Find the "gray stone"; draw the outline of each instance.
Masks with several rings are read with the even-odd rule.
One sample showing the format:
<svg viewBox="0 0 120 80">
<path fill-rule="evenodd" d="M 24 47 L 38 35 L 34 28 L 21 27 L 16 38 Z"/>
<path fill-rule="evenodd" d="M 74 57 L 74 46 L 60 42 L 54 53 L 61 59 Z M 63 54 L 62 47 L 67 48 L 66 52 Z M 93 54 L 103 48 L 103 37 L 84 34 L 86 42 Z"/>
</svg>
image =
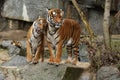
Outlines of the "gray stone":
<svg viewBox="0 0 120 80">
<path fill-rule="evenodd" d="M 87 80 L 91 80 L 93 79 L 88 79 L 88 78 L 90 75 L 91 74 L 87 71 L 86 70 L 86 69 L 76 66 L 68 64 L 69 65 L 64 64 L 58 65 L 60 66 L 52 65 L 51 65 L 45 62 L 39 62 L 39 63 L 35 65 L 36 64 L 28 64 L 24 66 L 18 65 L 20 66 L 10 65 L 4 65 L 3 67 L 3 64 L 0 68 L 0 71 L 5 74 L 5 80 L 86 80 L 85 76 L 86 78 L 86 74 L 87 76 Z"/>
<path fill-rule="evenodd" d="M 84 72 L 83 72 L 79 79 L 80 80 L 94 80 L 93 77 L 94 75 L 91 73 L 87 71 L 86 71 Z"/>
<path fill-rule="evenodd" d="M 92 9 L 89 11 L 89 19 L 88 19 L 90 23 L 91 27 L 93 30 L 96 36 L 97 35 L 103 35 L 103 26 L 102 28 L 103 24 L 102 25 L 103 21 L 103 12 L 101 11 L 99 11 Z M 98 20 L 98 18 L 99 18 L 99 19 Z"/>
<path fill-rule="evenodd" d="M 0 80 L 4 80 L 5 78 L 4 74 L 0 71 Z"/>
<path fill-rule="evenodd" d="M 16 46 L 11 44 L 12 40 L 6 40 L 2 41 L 1 45 L 3 48 L 7 48 L 8 49 L 8 53 L 10 56 L 17 55 L 26 56 L 26 41 L 18 41 L 22 44 L 21 48 L 20 48 Z"/>
<path fill-rule="evenodd" d="M 88 59 L 89 55 L 89 54 L 87 50 L 87 46 L 83 43 L 84 44 L 80 44 L 79 47 L 79 55 L 80 61 L 85 62 L 89 62 L 89 57 Z"/>
<path fill-rule="evenodd" d="M 63 4 L 62 1 L 58 0 L 6 0 L 4 5 L 3 7 L 2 16 L 5 17 L 9 18 L 14 19 L 22 20 L 31 22 L 35 20 L 38 16 L 42 16 L 45 17 L 45 11 L 47 7 L 50 8 L 58 8 L 62 7 L 61 5 Z"/>
<path fill-rule="evenodd" d="M 83 70 L 82 68 L 79 68 L 66 65 L 61 65 L 57 66 L 53 65 L 50 65 L 46 63 L 39 63 L 35 65 L 29 65 L 25 66 L 24 70 L 21 71 L 22 78 L 25 80 L 78 80 L 80 75 L 82 74 Z"/>
<path fill-rule="evenodd" d="M 13 55 L 17 55 L 26 56 L 26 42 L 25 41 L 21 41 L 19 42 L 23 45 L 20 47 L 18 47 L 14 45 L 10 45 L 8 48 L 8 53 L 12 56 Z"/>
<path fill-rule="evenodd" d="M 13 45 L 10 45 L 8 48 L 8 53 L 11 57 L 12 56 L 15 54 L 17 55 L 21 53 L 20 52 L 21 49 Z"/>
<path fill-rule="evenodd" d="M 7 28 L 8 25 L 8 23 L 7 19 L 4 18 L 0 16 L 0 24 L 1 28 L 0 26 L 0 31 L 7 30 L 8 26 Z M 0 37 L 1 39 L 1 35 Z"/>
<path fill-rule="evenodd" d="M 108 66 L 104 66 L 106 67 L 102 67 L 98 70 L 97 75 L 97 80 L 119 80 L 120 79 L 120 75 L 119 71 L 116 67 Z"/>
<path fill-rule="evenodd" d="M 8 48 L 11 44 L 11 40 L 3 40 L 1 43 L 1 47 L 6 48 Z"/>
<path fill-rule="evenodd" d="M 8 61 L 5 62 L 1 65 L 4 66 L 23 66 L 27 64 L 26 59 L 26 58 L 22 56 L 17 55 L 15 56 Z"/>
</svg>

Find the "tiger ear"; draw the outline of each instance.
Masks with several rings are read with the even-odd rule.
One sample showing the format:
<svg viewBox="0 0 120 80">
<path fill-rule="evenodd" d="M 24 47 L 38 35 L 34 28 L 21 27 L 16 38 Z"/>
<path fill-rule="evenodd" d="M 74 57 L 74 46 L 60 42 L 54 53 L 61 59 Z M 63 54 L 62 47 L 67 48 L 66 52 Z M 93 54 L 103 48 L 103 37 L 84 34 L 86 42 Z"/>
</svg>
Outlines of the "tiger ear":
<svg viewBox="0 0 120 80">
<path fill-rule="evenodd" d="M 60 8 L 61 14 L 59 15 L 63 16 L 64 15 L 64 11 L 61 9 Z"/>
<path fill-rule="evenodd" d="M 48 12 L 50 9 L 49 10 L 47 6 L 46 11 Z"/>
<path fill-rule="evenodd" d="M 37 17 L 40 18 L 41 18 L 41 16 Z"/>
</svg>

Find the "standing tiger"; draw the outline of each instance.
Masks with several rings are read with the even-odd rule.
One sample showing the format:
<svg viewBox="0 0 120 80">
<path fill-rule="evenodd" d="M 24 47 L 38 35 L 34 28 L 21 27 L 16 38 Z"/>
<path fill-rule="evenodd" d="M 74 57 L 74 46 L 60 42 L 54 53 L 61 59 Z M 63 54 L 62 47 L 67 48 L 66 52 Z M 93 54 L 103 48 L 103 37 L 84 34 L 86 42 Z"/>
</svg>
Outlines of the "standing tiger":
<svg viewBox="0 0 120 80">
<path fill-rule="evenodd" d="M 27 46 L 26 44 L 27 48 L 27 62 L 38 63 L 38 62 L 41 56 L 41 60 L 43 63 L 44 59 L 43 57 L 44 55 L 44 40 L 43 27 L 47 26 L 47 22 L 46 19 L 42 18 L 38 18 L 38 19 L 34 21 L 28 32 L 27 37 Z"/>
<path fill-rule="evenodd" d="M 79 46 L 80 36 L 81 31 L 79 23 L 72 19 L 63 19 L 63 14 L 65 13 L 61 10 L 63 9 L 47 9 L 47 18 L 48 26 L 46 32 L 47 42 L 50 53 L 50 56 L 49 63 L 53 63 L 57 65 L 61 62 L 62 50 L 62 48 L 65 44 L 66 46 L 67 51 L 68 55 L 68 58 L 66 62 L 68 62 L 76 65 L 76 64 L 78 60 L 78 56 L 79 50 L 78 51 Z M 72 51 L 74 52 L 74 56 L 72 60 Z"/>
</svg>

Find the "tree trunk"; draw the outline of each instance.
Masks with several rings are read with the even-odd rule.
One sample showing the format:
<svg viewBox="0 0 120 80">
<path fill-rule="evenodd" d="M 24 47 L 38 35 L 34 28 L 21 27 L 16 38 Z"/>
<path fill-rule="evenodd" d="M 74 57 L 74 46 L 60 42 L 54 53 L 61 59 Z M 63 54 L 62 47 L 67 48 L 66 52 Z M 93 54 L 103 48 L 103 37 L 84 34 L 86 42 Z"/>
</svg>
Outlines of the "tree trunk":
<svg viewBox="0 0 120 80">
<path fill-rule="evenodd" d="M 94 37 L 94 33 L 88 21 L 87 20 L 85 15 L 84 14 L 76 1 L 77 0 L 72 0 L 72 2 L 79 14 L 83 22 L 84 23 L 87 30 L 90 35 L 91 39 L 92 38 Z"/>
<path fill-rule="evenodd" d="M 106 0 L 105 5 L 104 18 L 103 25 L 103 29 L 104 37 L 105 47 L 106 49 L 110 49 L 110 43 L 109 30 L 109 22 L 110 14 L 111 0 Z"/>
</svg>

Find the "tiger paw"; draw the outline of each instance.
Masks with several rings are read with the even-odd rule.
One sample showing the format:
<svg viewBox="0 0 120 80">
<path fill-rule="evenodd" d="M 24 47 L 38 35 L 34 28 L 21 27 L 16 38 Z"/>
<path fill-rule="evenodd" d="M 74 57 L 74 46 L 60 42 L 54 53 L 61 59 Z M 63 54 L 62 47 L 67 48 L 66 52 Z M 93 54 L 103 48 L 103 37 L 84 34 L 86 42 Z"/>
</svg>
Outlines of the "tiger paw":
<svg viewBox="0 0 120 80">
<path fill-rule="evenodd" d="M 69 58 L 64 62 L 67 63 L 72 63 L 72 58 L 71 57 L 67 57 Z"/>
<path fill-rule="evenodd" d="M 29 63 L 32 62 L 32 58 L 27 58 L 27 62 Z"/>
<path fill-rule="evenodd" d="M 76 59 L 75 58 L 72 62 L 73 65 L 76 65 L 78 60 Z"/>
<path fill-rule="evenodd" d="M 61 65 L 59 64 L 61 63 L 56 63 L 55 61 L 54 65 L 57 66 Z"/>
<path fill-rule="evenodd" d="M 56 59 L 55 58 L 54 63 L 56 66 L 60 65 L 61 60 L 60 59 Z"/>
<path fill-rule="evenodd" d="M 28 63 L 32 62 L 32 55 L 28 54 L 27 55 L 26 59 Z"/>
<path fill-rule="evenodd" d="M 69 60 L 66 60 L 65 62 L 66 64 L 69 63 L 73 63 Z"/>
<path fill-rule="evenodd" d="M 33 64 L 37 64 L 39 61 L 39 59 L 33 58 L 32 62 Z"/>
<path fill-rule="evenodd" d="M 52 58 L 50 58 L 48 62 L 48 64 L 54 64 L 54 59 Z"/>
</svg>

